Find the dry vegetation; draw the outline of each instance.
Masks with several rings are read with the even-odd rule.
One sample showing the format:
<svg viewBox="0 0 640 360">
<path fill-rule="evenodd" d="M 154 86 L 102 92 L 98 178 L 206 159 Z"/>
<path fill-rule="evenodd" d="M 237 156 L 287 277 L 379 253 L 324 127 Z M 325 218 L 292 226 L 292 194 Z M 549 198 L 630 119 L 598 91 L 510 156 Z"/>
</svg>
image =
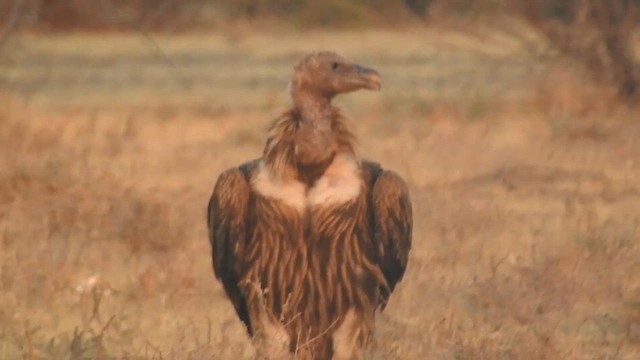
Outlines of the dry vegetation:
<svg viewBox="0 0 640 360">
<path fill-rule="evenodd" d="M 537 59 L 508 35 L 478 30 L 473 37 L 456 33 L 312 33 L 306 42 L 301 36 L 228 34 L 223 36 L 158 38 L 182 70 L 181 76 L 155 58 L 135 36 L 22 37 L 2 60 L 3 82 L 11 90 L 0 97 L 0 359 L 250 359 L 254 351 L 212 274 L 204 218 L 206 202 L 216 176 L 224 169 L 260 154 L 267 121 L 286 105 L 286 78 L 292 61 L 311 47 L 329 47 L 378 67 L 385 77 L 385 90 L 378 94 L 356 94 L 340 101 L 352 116 L 362 153 L 399 172 L 410 183 L 415 209 L 415 245 L 406 277 L 379 320 L 377 359 L 640 359 L 640 120 L 637 110 L 619 106 L 566 64 Z M 388 49 L 399 44 L 398 51 L 390 55 Z M 186 77 L 187 87 L 175 78 Z"/>
</svg>

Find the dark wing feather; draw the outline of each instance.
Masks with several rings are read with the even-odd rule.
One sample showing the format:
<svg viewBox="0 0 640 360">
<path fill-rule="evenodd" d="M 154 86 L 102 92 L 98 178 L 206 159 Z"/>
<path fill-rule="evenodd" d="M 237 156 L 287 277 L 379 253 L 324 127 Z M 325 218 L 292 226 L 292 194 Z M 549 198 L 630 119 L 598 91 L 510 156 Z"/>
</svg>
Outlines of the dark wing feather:
<svg viewBox="0 0 640 360">
<path fill-rule="evenodd" d="M 208 205 L 208 216 L 209 238 L 211 243 L 214 273 L 221 282 L 239 317 L 245 324 L 250 335 L 253 335 L 246 302 L 238 284 L 243 267 L 243 254 L 249 228 L 248 219 L 251 190 L 245 174 L 238 168 L 233 168 L 222 173 L 218 178 Z"/>
<path fill-rule="evenodd" d="M 374 241 L 378 251 L 378 263 L 387 281 L 388 289 L 382 289 L 383 307 L 397 284 L 402 278 L 406 269 L 412 238 L 412 228 L 413 224 L 412 209 L 408 188 L 402 178 L 394 172 L 380 169 L 378 165 L 373 163 L 363 163 L 363 167 L 367 168 L 372 175 L 371 204 Z"/>
</svg>

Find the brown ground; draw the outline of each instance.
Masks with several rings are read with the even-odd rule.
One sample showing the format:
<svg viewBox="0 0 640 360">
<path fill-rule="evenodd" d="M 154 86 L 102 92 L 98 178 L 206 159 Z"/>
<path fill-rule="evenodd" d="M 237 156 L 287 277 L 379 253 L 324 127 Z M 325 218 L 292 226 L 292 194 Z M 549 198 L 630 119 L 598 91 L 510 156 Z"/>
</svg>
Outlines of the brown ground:
<svg viewBox="0 0 640 360">
<path fill-rule="evenodd" d="M 314 42 L 302 42 L 297 35 L 160 39 L 192 87 L 188 93 L 171 74 L 172 70 L 151 55 L 139 57 L 134 37 L 22 38 L 17 52 L 2 60 L 4 92 L 0 101 L 0 359 L 250 359 L 254 351 L 212 274 L 205 222 L 205 206 L 217 175 L 224 169 L 261 154 L 267 122 L 286 106 L 285 79 L 294 60 L 311 46 L 330 47 L 375 67 L 385 76 L 384 92 L 356 94 L 342 100 L 360 140 L 360 153 L 401 174 L 410 184 L 415 212 L 415 237 L 408 272 L 378 323 L 379 348 L 371 359 L 640 359 L 640 115 L 613 104 L 561 64 L 536 59 L 507 35 L 487 34 L 480 39 L 453 33 L 378 33 L 380 41 L 362 42 L 372 34 L 311 34 Z M 389 44 L 403 44 L 400 52 L 389 54 Z M 95 61 L 109 59 L 107 66 Z"/>
</svg>

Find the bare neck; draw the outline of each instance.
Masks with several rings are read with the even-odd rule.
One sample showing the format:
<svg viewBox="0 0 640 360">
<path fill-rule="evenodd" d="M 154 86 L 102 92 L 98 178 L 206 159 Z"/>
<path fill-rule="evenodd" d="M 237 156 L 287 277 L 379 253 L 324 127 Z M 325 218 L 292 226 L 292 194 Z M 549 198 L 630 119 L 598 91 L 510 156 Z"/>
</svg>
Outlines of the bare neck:
<svg viewBox="0 0 640 360">
<path fill-rule="evenodd" d="M 331 123 L 332 109 L 331 102 L 331 98 L 306 92 L 295 91 L 292 97 L 294 105 L 300 116 L 301 124 L 303 126 L 313 125 L 315 127 L 325 127 Z"/>
<path fill-rule="evenodd" d="M 335 135 L 332 130 L 333 110 L 331 104 L 331 98 L 303 92 L 294 92 L 292 96 L 295 108 L 299 115 L 299 125 L 295 137 L 296 159 L 299 170 L 310 167 L 321 173 L 332 160 L 336 153 L 338 148 L 338 143 Z M 307 169 L 303 172 L 308 173 L 313 172 Z"/>
</svg>

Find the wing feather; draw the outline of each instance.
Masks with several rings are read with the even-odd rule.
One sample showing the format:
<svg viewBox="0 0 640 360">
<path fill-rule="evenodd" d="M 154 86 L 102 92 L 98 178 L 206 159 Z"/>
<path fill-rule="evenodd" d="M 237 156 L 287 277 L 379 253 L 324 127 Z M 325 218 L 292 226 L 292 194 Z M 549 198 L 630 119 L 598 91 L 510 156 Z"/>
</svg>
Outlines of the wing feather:
<svg viewBox="0 0 640 360">
<path fill-rule="evenodd" d="M 238 168 L 232 168 L 222 173 L 218 178 L 208 205 L 208 217 L 209 237 L 212 248 L 212 256 L 214 273 L 222 284 L 227 295 L 233 304 L 239 317 L 245 324 L 250 335 L 252 335 L 252 328 L 249 317 L 246 301 L 238 284 L 242 273 L 244 263 L 243 258 L 244 250 L 250 228 L 248 221 L 251 190 L 245 174 Z"/>
<path fill-rule="evenodd" d="M 394 172 L 380 169 L 377 164 L 369 165 L 370 169 L 377 168 L 371 193 L 371 200 L 374 240 L 378 254 L 378 263 L 387 281 L 388 289 L 382 289 L 383 307 L 397 284 L 402 278 L 407 266 L 409 252 L 411 248 L 413 223 L 411 202 L 408 188 L 402 178 Z"/>
</svg>

